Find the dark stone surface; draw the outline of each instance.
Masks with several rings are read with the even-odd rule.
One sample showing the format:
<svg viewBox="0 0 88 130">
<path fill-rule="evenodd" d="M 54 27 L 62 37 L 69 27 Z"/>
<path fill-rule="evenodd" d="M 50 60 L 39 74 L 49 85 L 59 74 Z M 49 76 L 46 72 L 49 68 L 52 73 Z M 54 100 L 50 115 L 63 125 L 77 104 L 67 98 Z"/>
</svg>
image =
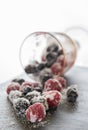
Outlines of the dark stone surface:
<svg viewBox="0 0 88 130">
<path fill-rule="evenodd" d="M 78 85 L 79 95 L 78 99 L 76 104 L 72 106 L 72 105 L 65 104 L 61 106 L 58 107 L 56 112 L 52 115 L 49 121 L 49 122 L 50 123 L 43 127 L 37 128 L 37 130 L 71 130 L 88 130 L 88 68 L 74 68 L 70 70 L 65 76 L 68 81 L 68 85 L 71 84 L 76 84 Z M 25 125 L 20 122 L 16 117 L 13 111 L 13 107 L 11 107 L 11 105 L 7 99 L 7 95 L 5 91 L 7 86 L 8 82 L 7 82 L 0 85 L 0 130 L 32 130 L 32 128 L 25 128 Z M 21 76 L 24 77 L 24 76 L 25 75 Z"/>
</svg>

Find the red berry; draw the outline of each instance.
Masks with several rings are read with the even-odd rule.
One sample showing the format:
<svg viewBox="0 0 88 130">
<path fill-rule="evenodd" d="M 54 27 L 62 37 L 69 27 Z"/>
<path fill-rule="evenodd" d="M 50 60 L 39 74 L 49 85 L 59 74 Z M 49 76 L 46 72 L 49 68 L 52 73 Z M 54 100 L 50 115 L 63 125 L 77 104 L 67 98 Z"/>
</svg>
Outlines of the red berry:
<svg viewBox="0 0 88 130">
<path fill-rule="evenodd" d="M 52 90 L 54 91 L 50 91 L 44 92 L 44 96 L 45 96 L 49 106 L 50 107 L 52 108 L 57 107 L 58 103 L 60 102 L 61 96 L 60 92 L 56 91 L 58 90 Z"/>
<path fill-rule="evenodd" d="M 62 69 L 61 65 L 59 64 L 61 63 L 55 63 L 51 66 L 51 70 L 52 74 L 55 74 L 56 75 L 61 73 Z"/>
<path fill-rule="evenodd" d="M 23 86 L 27 86 L 25 85 L 30 86 L 34 87 L 32 88 L 40 86 L 40 83 L 38 82 L 33 82 L 35 83 L 32 82 L 26 81 L 21 85 Z"/>
<path fill-rule="evenodd" d="M 61 91 L 62 87 L 60 83 L 59 84 L 58 80 L 54 79 L 50 79 L 45 82 L 44 91 L 56 90 Z"/>
<path fill-rule="evenodd" d="M 64 88 L 66 87 L 66 82 L 65 78 L 57 76 L 59 77 L 55 78 L 59 81 L 63 89 Z"/>
<path fill-rule="evenodd" d="M 64 64 L 64 56 L 62 55 L 57 58 L 57 63 L 59 63 L 62 67 Z"/>
<path fill-rule="evenodd" d="M 43 120 L 45 118 L 46 114 L 45 108 L 43 104 L 41 103 L 36 103 L 30 106 L 29 107 L 26 111 L 26 113 L 25 114 L 27 119 L 31 122 L 39 122 Z"/>
<path fill-rule="evenodd" d="M 32 83 L 34 82 L 25 81 L 22 85 L 20 89 L 22 91 L 27 87 L 31 87 L 32 89 L 36 87 L 39 87 L 40 85 L 40 83 L 38 82 Z"/>
<path fill-rule="evenodd" d="M 20 88 L 20 87 L 19 83 L 11 83 L 7 88 L 6 92 L 7 92 L 8 95 L 10 92 L 10 91 L 15 90 L 19 90 Z"/>
<path fill-rule="evenodd" d="M 26 82 L 23 82 L 22 86 L 32 86 L 32 83 L 28 81 L 24 81 Z"/>
</svg>

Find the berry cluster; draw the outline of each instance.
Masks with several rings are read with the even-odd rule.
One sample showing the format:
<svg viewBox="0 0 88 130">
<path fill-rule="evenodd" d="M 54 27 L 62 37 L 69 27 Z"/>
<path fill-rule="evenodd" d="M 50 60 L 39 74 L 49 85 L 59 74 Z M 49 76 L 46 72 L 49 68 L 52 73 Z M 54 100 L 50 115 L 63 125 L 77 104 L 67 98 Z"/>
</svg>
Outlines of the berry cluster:
<svg viewBox="0 0 88 130">
<path fill-rule="evenodd" d="M 62 92 L 65 88 L 66 92 L 66 97 L 68 102 L 70 102 L 74 103 L 76 101 L 78 94 L 74 86 L 72 87 L 66 88 L 66 80 L 62 77 L 58 77 L 56 78 L 51 78 L 46 81 L 43 85 L 41 83 L 37 82 L 33 83 L 28 81 L 26 81 L 23 79 L 16 79 L 12 80 L 12 82 L 8 86 L 6 91 L 8 95 L 8 97 L 10 101 L 13 105 L 13 107 L 17 116 L 24 119 L 24 118 L 29 121 L 33 123 L 35 122 L 39 122 L 43 120 L 46 116 L 48 111 L 52 109 L 52 110 L 56 109 L 58 105 L 59 105 L 61 101 L 63 96 Z"/>
<path fill-rule="evenodd" d="M 25 68 L 25 72 L 29 74 L 39 73 L 44 70 L 47 69 L 51 70 L 50 71 L 50 75 L 54 74 L 52 75 L 58 75 L 62 73 L 64 65 L 64 56 L 62 48 L 61 50 L 58 44 L 53 43 L 49 45 L 45 48 L 45 49 L 41 57 L 41 62 L 40 63 L 36 62 L 33 64 L 28 64 Z"/>
</svg>

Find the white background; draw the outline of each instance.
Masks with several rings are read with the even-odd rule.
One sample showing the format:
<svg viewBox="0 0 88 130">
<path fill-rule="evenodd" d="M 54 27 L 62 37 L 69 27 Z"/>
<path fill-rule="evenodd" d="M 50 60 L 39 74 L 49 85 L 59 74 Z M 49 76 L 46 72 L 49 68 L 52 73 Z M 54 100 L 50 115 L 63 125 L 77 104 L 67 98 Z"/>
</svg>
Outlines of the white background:
<svg viewBox="0 0 88 130">
<path fill-rule="evenodd" d="M 27 35 L 33 32 L 38 31 L 61 31 L 65 29 L 70 26 L 74 25 L 78 25 L 83 26 L 83 25 L 88 27 L 88 0 L 0 0 L 0 83 L 1 83 L 20 74 L 23 72 L 22 68 L 20 64 L 19 57 L 19 49 L 22 42 Z"/>
</svg>

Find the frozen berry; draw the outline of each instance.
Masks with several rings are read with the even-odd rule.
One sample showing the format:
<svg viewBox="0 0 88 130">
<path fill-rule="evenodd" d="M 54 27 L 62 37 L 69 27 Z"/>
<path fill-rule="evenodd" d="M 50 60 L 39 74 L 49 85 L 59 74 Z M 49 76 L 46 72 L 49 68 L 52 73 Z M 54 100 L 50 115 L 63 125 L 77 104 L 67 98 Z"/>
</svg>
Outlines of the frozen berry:
<svg viewBox="0 0 88 130">
<path fill-rule="evenodd" d="M 46 81 L 44 87 L 44 91 L 56 90 L 61 91 L 62 87 L 62 85 L 57 81 L 59 80 L 54 79 L 50 79 Z"/>
<path fill-rule="evenodd" d="M 17 90 L 13 91 L 13 90 L 9 93 L 8 97 L 11 103 L 13 104 L 13 101 L 18 98 L 22 97 L 22 92 L 21 92 Z"/>
<path fill-rule="evenodd" d="M 43 93 L 47 100 L 49 107 L 52 108 L 57 107 L 60 101 L 61 97 L 60 91 L 59 93 L 57 90 L 52 90 L 54 91 L 48 91 Z"/>
<path fill-rule="evenodd" d="M 62 49 L 58 51 L 58 56 L 62 55 L 63 54 L 63 50 Z"/>
<path fill-rule="evenodd" d="M 25 116 L 26 114 L 26 117 L 29 121 L 33 123 L 34 122 L 39 122 L 43 120 L 45 118 L 46 114 L 45 108 L 43 104 L 41 103 L 36 103 L 30 106 L 29 107 L 26 111 Z"/>
<path fill-rule="evenodd" d="M 16 82 L 20 84 L 20 85 L 24 82 L 26 81 L 23 79 L 13 79 L 12 82 Z"/>
<path fill-rule="evenodd" d="M 52 74 L 59 75 L 62 70 L 62 68 L 60 64 L 59 63 L 55 63 L 51 66 L 51 70 Z"/>
<path fill-rule="evenodd" d="M 51 52 L 47 54 L 46 57 L 47 60 L 46 67 L 51 67 L 53 65 L 57 58 L 57 54 L 55 53 L 51 53 Z"/>
<path fill-rule="evenodd" d="M 40 82 L 32 82 L 26 81 L 21 85 L 24 86 L 31 86 L 32 88 L 36 87 L 41 86 Z"/>
<path fill-rule="evenodd" d="M 43 63 L 40 63 L 37 68 L 38 68 L 39 71 L 45 68 L 47 66 Z"/>
<path fill-rule="evenodd" d="M 52 74 L 47 72 L 43 73 L 40 75 L 40 77 L 41 83 L 44 84 L 48 79 L 52 78 Z"/>
<path fill-rule="evenodd" d="M 19 84 L 14 82 L 15 83 L 12 82 L 7 88 L 6 92 L 7 92 L 8 95 L 10 92 L 10 91 L 15 90 L 19 90 L 20 89 L 20 85 Z"/>
<path fill-rule="evenodd" d="M 27 93 L 26 98 L 29 100 L 33 99 L 32 98 L 40 96 L 40 92 L 34 90 L 31 92 Z"/>
<path fill-rule="evenodd" d="M 31 103 L 31 104 L 38 103 L 36 102 L 42 103 L 45 107 L 46 110 L 48 110 L 48 104 L 46 99 L 43 95 L 41 96 L 40 94 L 40 96 L 32 98 Z"/>
<path fill-rule="evenodd" d="M 60 64 L 62 66 L 64 66 L 64 55 L 62 55 L 58 57 L 56 62 Z"/>
<path fill-rule="evenodd" d="M 57 52 L 58 50 L 58 45 L 54 44 L 50 45 L 47 49 L 48 52 Z"/>
<path fill-rule="evenodd" d="M 25 87 L 23 90 L 23 95 L 26 95 L 27 93 L 32 91 L 31 87 L 27 86 L 29 87 Z"/>
<path fill-rule="evenodd" d="M 19 99 L 15 99 L 13 103 L 13 105 L 15 112 L 18 117 L 24 118 L 25 117 L 25 113 L 26 109 L 30 106 L 30 103 L 27 99 L 23 98 L 17 98 Z"/>
<path fill-rule="evenodd" d="M 36 66 L 32 65 L 27 65 L 25 68 L 25 72 L 28 73 L 34 73 L 38 72 L 38 70 Z"/>
<path fill-rule="evenodd" d="M 78 92 L 75 86 L 74 85 L 67 88 L 67 101 L 72 103 L 76 102 L 78 96 Z"/>
<path fill-rule="evenodd" d="M 20 91 L 22 91 L 22 92 L 26 90 L 24 89 L 29 90 L 30 89 L 31 91 L 33 88 L 34 87 L 32 82 L 26 81 L 22 83 L 24 84 L 21 85 Z M 27 87 L 28 89 L 26 89 Z"/>
<path fill-rule="evenodd" d="M 42 93 L 42 87 L 36 87 L 32 90 L 34 90 Z"/>
<path fill-rule="evenodd" d="M 65 88 L 66 86 L 66 81 L 64 77 L 61 77 L 59 76 L 55 78 L 59 81 L 62 86 L 62 88 Z"/>
</svg>

